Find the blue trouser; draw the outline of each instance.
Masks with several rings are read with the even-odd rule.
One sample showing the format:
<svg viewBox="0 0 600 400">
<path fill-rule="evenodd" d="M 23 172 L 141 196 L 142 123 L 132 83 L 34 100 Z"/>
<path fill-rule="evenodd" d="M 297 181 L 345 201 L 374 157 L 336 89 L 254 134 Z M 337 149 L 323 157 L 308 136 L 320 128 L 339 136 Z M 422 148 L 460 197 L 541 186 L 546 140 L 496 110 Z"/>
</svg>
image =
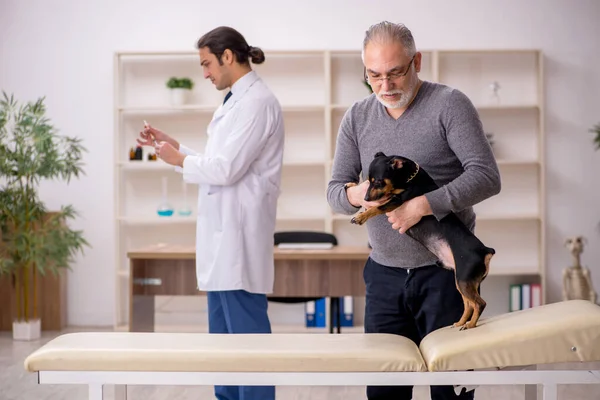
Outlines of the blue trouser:
<svg viewBox="0 0 600 400">
<path fill-rule="evenodd" d="M 268 304 L 265 294 L 254 294 L 241 290 L 228 291 L 207 292 L 209 320 L 209 333 L 230 333 L 234 334 L 253 333 L 271 333 L 271 327 L 267 312 Z M 275 386 L 215 386 L 215 394 L 218 400 L 275 400 Z"/>
<path fill-rule="evenodd" d="M 463 300 L 455 285 L 454 272 L 437 265 L 425 266 L 409 270 L 384 266 L 368 258 L 364 270 L 364 278 L 366 286 L 365 333 L 389 333 L 401 335 L 409 338 L 419 345 L 424 336 L 437 329 L 457 322 L 462 315 L 464 308 Z M 368 386 L 367 394 L 368 400 L 412 400 L 412 386 Z M 474 399 L 474 390 L 456 397 L 453 386 L 431 386 L 430 391 L 432 400 Z"/>
</svg>

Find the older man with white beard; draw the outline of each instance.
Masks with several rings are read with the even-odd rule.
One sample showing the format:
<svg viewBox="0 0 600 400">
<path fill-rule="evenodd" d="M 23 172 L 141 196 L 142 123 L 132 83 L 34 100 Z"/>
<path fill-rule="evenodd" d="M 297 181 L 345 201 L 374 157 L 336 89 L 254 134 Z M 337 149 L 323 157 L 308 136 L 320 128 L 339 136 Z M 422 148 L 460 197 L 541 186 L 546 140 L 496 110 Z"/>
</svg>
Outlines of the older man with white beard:
<svg viewBox="0 0 600 400">
<path fill-rule="evenodd" d="M 475 107 L 461 91 L 444 85 L 420 80 L 419 75 L 422 55 L 416 49 L 412 33 L 404 25 L 382 22 L 368 28 L 363 43 L 363 60 L 366 78 L 374 93 L 351 106 L 344 116 L 339 129 L 331 177 L 327 191 L 328 202 L 335 212 L 351 215 L 363 207 L 368 208 L 379 204 L 364 201 L 368 180 L 345 190 L 346 182 L 360 182 L 361 170 L 364 178 L 370 163 L 377 152 L 408 157 L 423 167 L 439 185 L 439 189 L 408 201 L 394 211 L 370 219 L 366 224 L 372 251 L 366 263 L 364 273 L 366 288 L 365 328 L 366 333 L 390 333 L 406 336 L 418 344 L 425 335 L 441 327 L 450 325 L 460 319 L 464 305 L 455 284 L 453 271 L 442 268 L 436 257 L 420 244 L 403 233 L 426 215 L 433 215 L 439 220 L 452 211 L 473 231 L 475 223 L 474 205 L 499 193 L 501 184 L 498 168 Z M 367 399 L 412 399 L 412 387 L 367 387 Z M 474 392 L 464 392 L 457 396 L 451 386 L 431 387 L 431 400 L 454 399 L 474 399 Z"/>
</svg>

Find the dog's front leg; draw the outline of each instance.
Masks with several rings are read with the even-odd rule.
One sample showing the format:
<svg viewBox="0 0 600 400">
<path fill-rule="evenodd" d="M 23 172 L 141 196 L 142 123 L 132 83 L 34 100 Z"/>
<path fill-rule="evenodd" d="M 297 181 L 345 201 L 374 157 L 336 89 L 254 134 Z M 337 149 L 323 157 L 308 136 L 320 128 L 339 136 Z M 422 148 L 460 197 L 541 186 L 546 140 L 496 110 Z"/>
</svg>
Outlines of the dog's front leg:
<svg viewBox="0 0 600 400">
<path fill-rule="evenodd" d="M 397 208 L 399 204 L 393 201 L 391 201 L 378 207 L 372 207 L 363 212 L 358 214 L 352 218 L 351 223 L 355 224 L 362 225 L 369 219 L 375 216 L 379 215 L 384 214 Z"/>
<path fill-rule="evenodd" d="M 400 189 L 399 193 L 393 195 L 393 196 L 389 202 L 378 207 L 374 207 L 356 215 L 351 221 L 352 223 L 362 225 L 369 219 L 377 215 L 384 214 L 392 211 L 401 206 L 405 202 L 413 198 L 419 194 L 414 191 L 410 189 L 406 190 Z"/>
</svg>

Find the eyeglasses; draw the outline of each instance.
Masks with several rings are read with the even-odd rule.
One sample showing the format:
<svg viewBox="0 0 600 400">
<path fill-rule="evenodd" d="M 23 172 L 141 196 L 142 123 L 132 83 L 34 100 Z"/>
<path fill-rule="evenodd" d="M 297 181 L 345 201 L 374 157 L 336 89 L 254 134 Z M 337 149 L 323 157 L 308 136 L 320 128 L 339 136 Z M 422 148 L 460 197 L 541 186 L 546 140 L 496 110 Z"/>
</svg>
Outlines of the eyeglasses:
<svg viewBox="0 0 600 400">
<path fill-rule="evenodd" d="M 406 68 L 405 72 L 401 73 L 397 72 L 393 72 L 385 76 L 379 76 L 375 77 L 367 75 L 366 66 L 364 69 L 364 78 L 367 82 L 372 83 L 381 84 L 384 80 L 395 81 L 407 75 L 410 70 L 411 64 L 413 63 L 415 56 L 413 56 L 410 61 Z"/>
</svg>

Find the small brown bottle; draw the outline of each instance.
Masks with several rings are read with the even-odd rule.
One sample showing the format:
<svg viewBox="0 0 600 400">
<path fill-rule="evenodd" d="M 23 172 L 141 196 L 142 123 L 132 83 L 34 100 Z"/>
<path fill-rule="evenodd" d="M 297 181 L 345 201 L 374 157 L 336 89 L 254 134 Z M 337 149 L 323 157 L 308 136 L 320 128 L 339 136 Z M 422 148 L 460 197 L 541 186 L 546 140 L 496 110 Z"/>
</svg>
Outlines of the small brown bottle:
<svg viewBox="0 0 600 400">
<path fill-rule="evenodd" d="M 135 152 L 134 148 L 132 147 L 131 146 L 129 156 L 129 160 L 135 160 L 136 153 Z"/>
</svg>

